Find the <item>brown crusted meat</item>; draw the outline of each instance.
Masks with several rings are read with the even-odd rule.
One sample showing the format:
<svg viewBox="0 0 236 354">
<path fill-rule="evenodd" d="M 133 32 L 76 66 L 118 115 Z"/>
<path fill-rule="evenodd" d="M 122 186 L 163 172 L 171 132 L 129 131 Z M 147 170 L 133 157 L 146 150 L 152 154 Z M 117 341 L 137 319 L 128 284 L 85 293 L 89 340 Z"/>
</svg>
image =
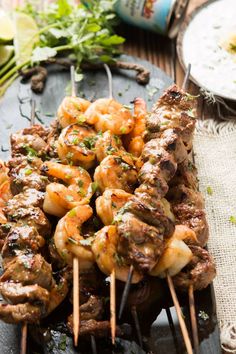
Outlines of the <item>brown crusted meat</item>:
<svg viewBox="0 0 236 354">
<path fill-rule="evenodd" d="M 3 258 L 3 264 L 7 264 L 11 260 L 18 255 L 20 251 L 30 250 L 34 253 L 38 252 L 41 247 L 45 244 L 44 237 L 40 236 L 36 229 L 27 225 L 18 226 L 12 227 L 5 240 L 2 250 L 1 254 Z"/>
<path fill-rule="evenodd" d="M 21 193 L 25 187 L 35 189 L 39 191 L 44 191 L 48 182 L 48 178 L 45 176 L 41 176 L 40 173 L 41 173 L 40 168 L 42 164 L 42 160 L 36 157 L 30 158 L 22 155 L 14 158 L 7 163 L 10 169 L 9 176 L 10 176 L 11 188 L 12 193 L 15 194 Z"/>
<path fill-rule="evenodd" d="M 164 249 L 163 234 L 163 229 L 161 230 L 155 227 L 149 225 L 140 220 L 135 216 L 131 213 L 127 212 L 122 215 L 122 222 L 119 222 L 117 226 L 119 235 L 119 239 L 118 252 L 130 260 L 130 262 L 134 264 L 136 268 L 142 271 L 148 271 L 154 267 L 158 259 L 162 253 Z"/>
<path fill-rule="evenodd" d="M 147 116 L 147 122 L 146 124 L 147 128 L 146 139 L 149 140 L 160 136 L 162 132 L 169 128 L 177 128 L 179 131 L 179 135 L 182 139 L 188 149 L 192 146 L 192 135 L 194 130 L 195 124 L 195 120 L 192 116 L 192 111 L 195 107 L 196 103 L 195 98 L 177 87 L 177 85 L 174 85 L 164 92 L 164 93 L 154 106 L 151 114 Z"/>
<path fill-rule="evenodd" d="M 48 304 L 49 300 L 49 292 L 45 289 L 39 286 L 38 284 L 22 286 L 22 284 L 18 283 L 14 283 L 10 281 L 11 282 L 0 283 L 0 291 L 4 299 L 10 303 L 14 304 L 30 302 L 31 303 L 43 304 L 45 306 Z"/>
<path fill-rule="evenodd" d="M 43 236 L 49 236 L 51 231 L 51 226 L 48 219 L 47 218 L 41 209 L 37 207 L 29 207 L 27 208 L 20 208 L 15 211 L 13 209 L 12 213 L 7 214 L 9 221 L 14 221 L 18 223 L 19 224 L 27 224 L 28 226 L 32 226 L 36 228 L 39 234 Z"/>
<path fill-rule="evenodd" d="M 3 274 L 0 278 L 0 282 L 13 281 L 11 282 L 21 283 L 24 285 L 31 285 L 36 284 L 48 290 L 50 290 L 52 286 L 53 282 L 51 266 L 45 260 L 40 254 L 32 255 L 34 254 L 20 254 L 8 263 L 5 269 Z"/>
<path fill-rule="evenodd" d="M 40 319 L 42 314 L 41 312 L 41 308 L 39 306 L 33 305 L 29 303 L 25 303 L 23 304 L 12 305 L 10 304 L 0 304 L 0 319 L 7 323 L 15 324 L 20 322 L 35 323 L 39 322 Z"/>
<path fill-rule="evenodd" d="M 26 154 L 29 152 L 29 148 L 34 150 L 37 154 L 38 155 L 42 155 L 40 154 L 45 153 L 46 145 L 47 145 L 45 141 L 49 132 L 49 131 L 40 125 L 34 125 L 34 126 L 21 130 L 11 135 L 11 142 L 12 154 L 13 156 L 17 154 Z"/>
<path fill-rule="evenodd" d="M 187 226 L 195 232 L 197 238 L 199 243 L 201 246 L 205 246 L 207 242 L 209 235 L 209 230 L 208 223 L 207 223 L 205 211 L 202 209 L 198 209 L 194 206 L 189 205 L 182 203 L 181 204 L 173 205 L 173 212 L 176 218 L 176 224 L 182 224 Z"/>
<path fill-rule="evenodd" d="M 193 285 L 194 290 L 200 290 L 206 288 L 212 281 L 216 275 L 216 268 L 213 260 L 208 251 L 198 246 L 189 246 L 193 254 L 193 258 L 185 268 L 179 273 L 172 278 L 175 286 L 181 291 L 186 291 L 190 285 Z"/>
<path fill-rule="evenodd" d="M 45 193 L 41 191 L 39 191 L 33 188 L 28 188 L 24 190 L 23 191 L 23 192 L 19 194 L 14 196 L 13 198 L 8 201 L 6 206 L 4 209 L 4 213 L 5 211 L 6 215 L 15 213 L 17 209 L 22 208 L 27 208 L 32 206 L 42 208 L 44 199 L 44 195 Z"/>
<path fill-rule="evenodd" d="M 178 184 L 177 186 L 173 187 L 168 191 L 167 198 L 171 203 L 173 205 L 181 204 L 183 203 L 188 205 L 193 206 L 199 209 L 200 208 L 204 208 L 204 201 L 203 197 L 201 193 L 190 188 L 189 188 L 182 184 Z"/>
</svg>

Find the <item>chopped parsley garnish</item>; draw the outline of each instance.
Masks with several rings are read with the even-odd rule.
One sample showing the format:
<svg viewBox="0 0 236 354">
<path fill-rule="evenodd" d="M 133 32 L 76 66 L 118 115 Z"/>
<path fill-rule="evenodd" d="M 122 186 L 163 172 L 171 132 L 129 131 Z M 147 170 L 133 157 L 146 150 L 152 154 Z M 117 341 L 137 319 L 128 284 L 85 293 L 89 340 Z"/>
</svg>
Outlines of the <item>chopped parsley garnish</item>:
<svg viewBox="0 0 236 354">
<path fill-rule="evenodd" d="M 84 182 L 82 180 L 78 180 L 78 182 L 77 183 L 80 188 L 82 188 L 84 186 Z"/>
<path fill-rule="evenodd" d="M 207 194 L 209 195 L 213 195 L 213 190 L 209 185 L 207 188 Z"/>
<path fill-rule="evenodd" d="M 236 217 L 232 215 L 231 215 L 229 219 L 230 222 L 236 225 Z"/>
<path fill-rule="evenodd" d="M 72 217 L 76 216 L 76 210 L 75 209 L 71 209 L 68 213 L 69 218 L 70 217 Z"/>
<path fill-rule="evenodd" d="M 111 155 L 116 152 L 117 152 L 117 149 L 113 147 L 110 145 L 106 148 L 106 153 L 109 155 Z"/>
<path fill-rule="evenodd" d="M 79 138 L 78 137 L 74 137 L 72 140 L 72 144 L 75 145 L 77 145 L 79 142 Z"/>
<path fill-rule="evenodd" d="M 29 168 L 24 170 L 25 175 L 31 175 L 33 171 L 33 170 Z"/>
<path fill-rule="evenodd" d="M 122 127 L 121 126 L 120 131 L 122 134 L 126 134 L 127 129 L 125 127 Z"/>
<path fill-rule="evenodd" d="M 67 338 L 65 334 L 62 334 L 60 337 L 60 341 L 58 345 L 58 349 L 65 351 L 66 349 L 67 342 Z"/>
<path fill-rule="evenodd" d="M 91 186 L 92 192 L 95 193 L 97 191 L 98 187 L 98 183 L 96 181 L 92 183 Z"/>
<path fill-rule="evenodd" d="M 29 154 L 26 154 L 30 157 L 34 157 L 37 156 L 37 152 L 36 150 L 32 148 L 27 145 L 23 145 L 23 147 L 27 152 Z"/>
<path fill-rule="evenodd" d="M 85 116 L 81 114 L 79 117 L 80 118 L 77 118 L 78 125 L 79 124 L 81 124 L 85 122 L 86 120 L 86 116 Z"/>
</svg>

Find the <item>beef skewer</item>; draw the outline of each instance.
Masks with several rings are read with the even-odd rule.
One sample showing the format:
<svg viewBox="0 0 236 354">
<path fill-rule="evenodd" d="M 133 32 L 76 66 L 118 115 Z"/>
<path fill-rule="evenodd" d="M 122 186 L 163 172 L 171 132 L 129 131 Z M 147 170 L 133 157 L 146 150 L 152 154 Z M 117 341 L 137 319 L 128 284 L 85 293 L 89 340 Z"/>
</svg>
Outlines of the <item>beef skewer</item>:
<svg viewBox="0 0 236 354">
<path fill-rule="evenodd" d="M 21 335 L 21 345 L 20 354 L 26 354 L 27 350 L 27 331 L 28 333 L 27 326 L 27 322 L 26 322 L 22 324 Z M 31 102 L 31 109 L 30 122 L 30 126 L 33 126 L 35 123 L 35 114 L 36 104 L 35 100 L 32 99 Z"/>
</svg>

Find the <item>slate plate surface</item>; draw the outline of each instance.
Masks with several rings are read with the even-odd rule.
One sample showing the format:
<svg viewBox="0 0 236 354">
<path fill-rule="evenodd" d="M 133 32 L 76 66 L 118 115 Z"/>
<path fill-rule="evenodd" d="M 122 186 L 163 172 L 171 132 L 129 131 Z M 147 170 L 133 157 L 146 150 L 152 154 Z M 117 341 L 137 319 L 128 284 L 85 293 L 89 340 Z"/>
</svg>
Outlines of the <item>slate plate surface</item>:
<svg viewBox="0 0 236 354">
<path fill-rule="evenodd" d="M 0 159 L 6 160 L 10 157 L 9 144 L 9 137 L 11 133 L 29 125 L 31 98 L 36 99 L 37 123 L 49 125 L 55 115 L 56 110 L 65 94 L 70 92 L 70 76 L 68 71 L 63 71 L 56 67 L 52 67 L 43 94 L 39 95 L 32 94 L 29 84 L 21 84 L 19 79 L 14 82 L 0 102 Z M 135 80 L 135 72 L 120 70 L 113 71 L 113 97 L 128 106 L 137 95 L 143 97 L 146 101 L 149 108 L 169 85 L 174 81 L 158 68 L 145 61 L 127 56 L 123 56 L 122 60 L 139 62 L 151 71 L 151 79 L 149 85 L 145 87 L 137 84 Z M 150 336 L 145 339 L 146 352 L 142 350 L 134 343 L 134 338 L 129 338 L 132 342 L 122 341 L 123 350 L 117 352 L 131 354 L 148 352 L 153 354 L 174 353 L 184 353 L 185 350 L 175 313 L 172 307 L 171 311 L 173 318 L 178 346 L 174 342 L 173 335 L 169 327 L 165 310 L 160 313 L 150 330 Z M 196 309 L 198 314 L 202 310 L 210 316 L 207 320 L 198 317 L 199 332 L 202 339 L 201 346 L 201 354 L 220 354 L 218 329 L 216 325 L 214 298 L 212 288 L 208 287 L 207 289 L 196 295 Z M 108 95 L 107 77 L 103 70 L 94 72 L 86 72 L 84 80 L 78 84 L 78 95 L 85 94 L 86 99 L 93 100 Z M 7 325 L 0 321 L 0 354 L 19 354 L 20 338 L 20 326 Z M 55 331 L 53 337 L 54 347 L 46 346 L 41 351 L 31 339 L 28 344 L 28 352 L 32 354 L 43 353 L 68 354 L 77 353 L 73 347 L 70 337 L 66 339 L 67 345 L 67 350 L 60 349 L 60 333 Z M 182 310 L 189 325 L 189 317 L 187 299 L 181 299 L 186 305 Z M 98 348 L 98 353 L 105 354 L 104 349 Z M 90 349 L 79 353 L 88 354 Z M 145 319 L 141 319 L 143 323 L 145 328 Z"/>
</svg>

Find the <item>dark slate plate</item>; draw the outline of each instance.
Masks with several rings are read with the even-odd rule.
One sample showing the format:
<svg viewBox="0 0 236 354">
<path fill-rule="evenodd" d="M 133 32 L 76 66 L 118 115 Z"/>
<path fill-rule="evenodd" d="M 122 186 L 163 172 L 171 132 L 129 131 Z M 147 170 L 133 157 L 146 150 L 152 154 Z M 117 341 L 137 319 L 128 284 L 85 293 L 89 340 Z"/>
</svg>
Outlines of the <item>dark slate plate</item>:
<svg viewBox="0 0 236 354">
<path fill-rule="evenodd" d="M 0 103 L 0 159 L 6 160 L 10 157 L 9 144 L 9 136 L 13 132 L 29 125 L 31 98 L 36 99 L 37 123 L 49 125 L 55 114 L 57 108 L 65 94 L 69 92 L 70 75 L 68 71 L 64 71 L 52 66 L 43 95 L 33 95 L 28 84 L 21 84 L 18 79 L 8 90 Z M 151 79 L 149 85 L 145 87 L 137 84 L 135 80 L 135 72 L 120 70 L 113 71 L 113 90 L 114 98 L 125 104 L 129 105 L 135 97 L 140 96 L 144 98 L 150 108 L 162 92 L 174 81 L 158 68 L 145 61 L 127 56 L 123 56 L 123 60 L 139 62 L 151 71 Z M 185 350 L 174 309 L 170 308 L 172 315 L 176 334 L 174 338 L 167 319 L 166 311 L 162 310 L 149 330 L 150 334 L 144 338 L 145 344 L 145 352 L 138 347 L 133 337 L 126 340 L 120 341 L 122 349 L 115 352 L 131 354 L 140 353 L 161 354 L 165 352 L 169 354 L 183 354 Z M 201 354 L 220 354 L 219 333 L 217 326 L 213 287 L 209 287 L 203 291 L 195 294 L 196 300 L 196 313 L 203 311 L 210 317 L 204 320 L 198 315 L 199 334 L 201 341 Z M 108 95 L 108 87 L 105 71 L 100 70 L 95 72 L 86 72 L 84 80 L 78 84 L 78 95 L 84 94 L 87 99 L 91 100 Z M 20 330 L 18 326 L 10 325 L 0 322 L 0 354 L 19 354 L 20 340 Z M 79 353 L 73 347 L 71 339 L 66 337 L 67 350 L 60 349 L 61 333 L 55 330 L 52 337 L 54 346 L 48 345 L 40 349 L 30 337 L 28 343 L 28 353 L 33 354 L 42 353 L 47 354 L 51 353 L 58 354 L 64 353 L 68 354 Z M 188 303 L 186 298 L 181 298 L 182 308 L 190 333 Z M 100 348 L 98 344 L 98 353 L 105 354 L 104 347 Z M 89 354 L 89 348 L 84 351 L 78 351 L 82 354 Z M 147 319 L 143 318 L 142 325 L 145 329 Z M 112 351 L 108 349 L 107 353 Z"/>
</svg>

